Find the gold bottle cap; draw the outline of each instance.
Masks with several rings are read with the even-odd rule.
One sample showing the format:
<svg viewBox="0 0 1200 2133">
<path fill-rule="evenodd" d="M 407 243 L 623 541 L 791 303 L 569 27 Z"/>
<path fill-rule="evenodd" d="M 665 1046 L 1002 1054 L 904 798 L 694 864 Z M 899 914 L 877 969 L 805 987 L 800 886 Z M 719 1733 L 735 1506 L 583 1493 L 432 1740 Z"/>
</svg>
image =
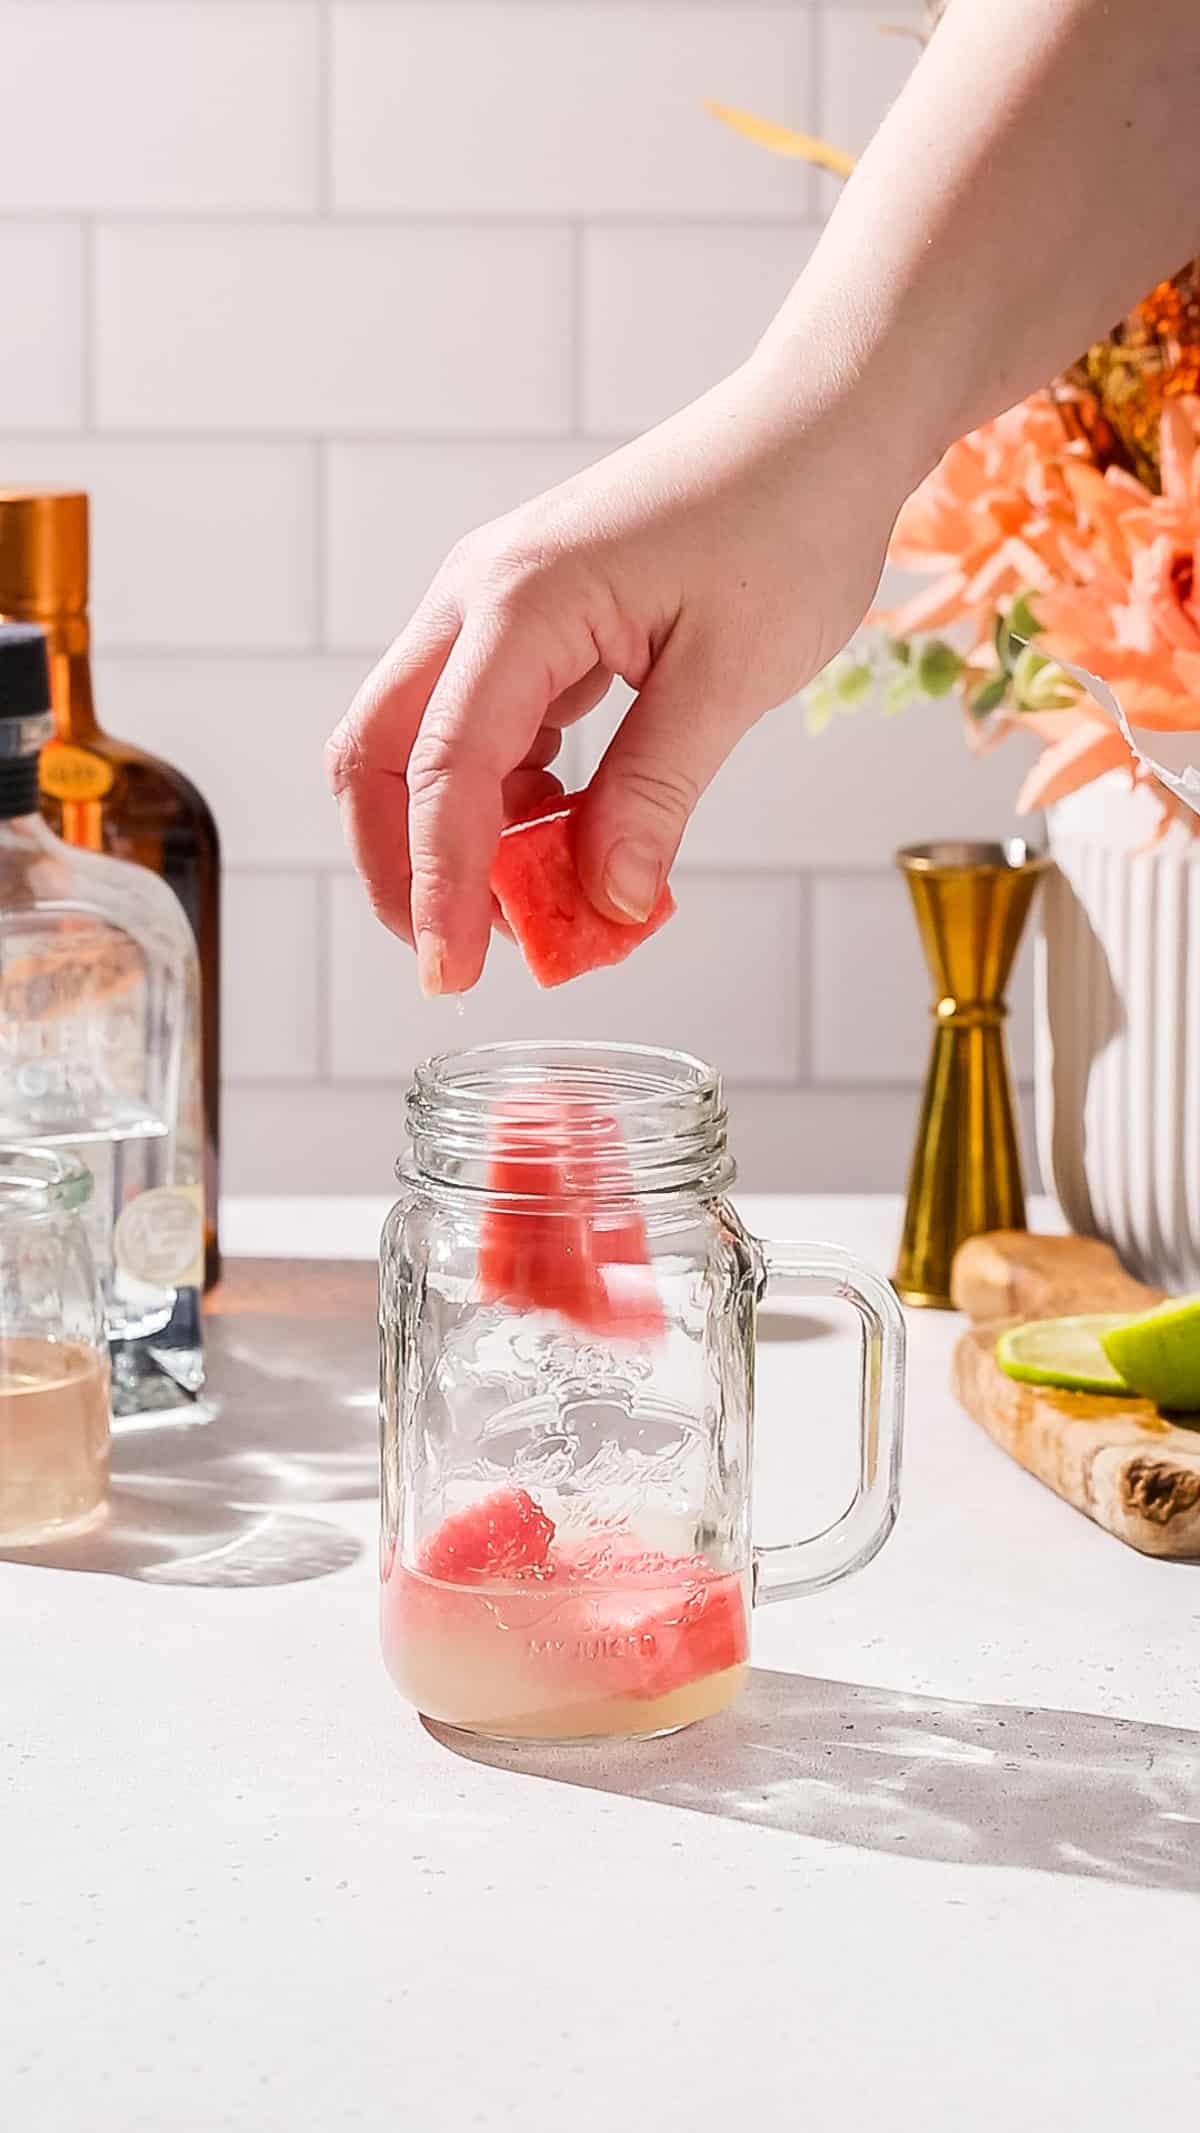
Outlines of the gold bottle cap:
<svg viewBox="0 0 1200 2133">
<path fill-rule="evenodd" d="M 51 623 L 87 613 L 89 573 L 88 498 L 84 492 L 0 489 L 0 617 Z"/>
</svg>

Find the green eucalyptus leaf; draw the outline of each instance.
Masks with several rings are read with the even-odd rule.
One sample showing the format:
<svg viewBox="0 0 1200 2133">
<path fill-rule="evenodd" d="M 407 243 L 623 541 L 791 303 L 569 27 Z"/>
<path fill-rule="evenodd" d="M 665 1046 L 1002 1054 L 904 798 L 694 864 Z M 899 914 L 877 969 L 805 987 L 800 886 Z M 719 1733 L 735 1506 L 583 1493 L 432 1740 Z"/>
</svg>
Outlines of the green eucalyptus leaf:
<svg viewBox="0 0 1200 2133">
<path fill-rule="evenodd" d="M 919 689 L 925 695 L 936 698 L 949 694 L 957 682 L 966 662 L 955 648 L 942 640 L 933 639 L 926 642 L 921 648 L 916 667 L 916 676 Z"/>
<path fill-rule="evenodd" d="M 1068 678 L 1059 666 L 1034 650 L 1032 646 L 1026 646 L 1017 659 L 1012 676 L 1013 689 L 1019 708 L 1024 711 L 1043 712 L 1069 708 L 1076 700 L 1076 693 Z"/>
<path fill-rule="evenodd" d="M 842 708 L 855 708 L 870 691 L 873 680 L 873 670 L 867 661 L 852 661 L 838 667 L 831 677 L 837 699 Z"/>
<path fill-rule="evenodd" d="M 1004 702 L 1009 688 L 1009 676 L 1001 667 L 987 678 L 970 698 L 968 708 L 973 717 L 981 719 L 987 716 Z"/>
<path fill-rule="evenodd" d="M 831 686 L 825 680 L 819 680 L 812 685 L 804 696 L 804 716 L 806 728 L 809 734 L 815 737 L 824 733 L 832 722 L 838 710 L 837 699 Z"/>
<path fill-rule="evenodd" d="M 894 715 L 910 708 L 921 693 L 915 674 L 911 669 L 903 668 L 889 681 L 882 698 L 881 710 L 884 716 Z"/>
<path fill-rule="evenodd" d="M 1018 595 L 1009 611 L 1007 624 L 1010 640 L 1015 639 L 1024 644 L 1040 633 L 1041 626 L 1034 613 L 1031 604 L 1031 594 L 1027 591 Z"/>
</svg>

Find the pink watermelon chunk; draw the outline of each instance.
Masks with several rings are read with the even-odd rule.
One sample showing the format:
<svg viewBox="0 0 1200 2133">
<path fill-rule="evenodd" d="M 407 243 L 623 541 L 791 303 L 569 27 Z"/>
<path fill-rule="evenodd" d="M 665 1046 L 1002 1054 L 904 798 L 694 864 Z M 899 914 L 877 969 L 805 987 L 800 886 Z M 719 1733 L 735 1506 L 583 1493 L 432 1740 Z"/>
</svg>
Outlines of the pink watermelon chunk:
<svg viewBox="0 0 1200 2133">
<path fill-rule="evenodd" d="M 559 1538 L 554 1523 L 522 1488 L 504 1488 L 444 1520 L 419 1551 L 415 1574 L 397 1565 L 385 1598 L 385 1636 L 394 1640 L 398 1675 L 406 1674 L 406 1648 L 432 1685 L 432 1701 L 450 1690 L 468 1705 L 451 1718 L 480 1722 L 489 1712 L 515 1714 L 602 1706 L 609 1699 L 649 1703 L 744 1665 L 748 1655 L 748 1622 L 742 1581 L 735 1573 L 717 1570 L 701 1555 L 673 1556 L 645 1548 L 629 1533 L 597 1538 Z"/>
<path fill-rule="evenodd" d="M 418 1566 L 426 1576 L 450 1583 L 502 1578 L 541 1571 L 547 1566 L 555 1525 L 523 1488 L 501 1489 L 448 1516 L 422 1546 Z"/>
<path fill-rule="evenodd" d="M 479 1285 L 484 1301 L 504 1303 L 517 1310 L 553 1310 L 572 1324 L 590 1328 L 602 1313 L 604 1296 L 593 1294 L 596 1278 L 588 1249 L 583 1212 L 565 1196 L 562 1170 L 563 1116 L 561 1106 L 531 1098 L 503 1106 L 495 1119 L 489 1173 L 490 1199 L 483 1214 L 479 1259 Z"/>
<path fill-rule="evenodd" d="M 565 1109 L 563 1151 L 563 1189 L 581 1213 L 584 1245 L 592 1273 L 586 1289 L 591 1315 L 587 1322 L 598 1333 L 630 1339 L 653 1339 L 665 1330 L 665 1316 L 651 1266 L 645 1221 L 636 1200 L 627 1146 L 617 1118 L 582 1099 L 572 1098 Z"/>
<path fill-rule="evenodd" d="M 616 1119 L 583 1100 L 532 1096 L 503 1105 L 496 1118 L 489 1175 L 491 1198 L 483 1215 L 478 1278 L 483 1299 L 517 1308 L 552 1310 L 580 1329 L 608 1338 L 649 1340 L 662 1333 L 666 1321 L 650 1263 L 645 1225 L 634 1195 L 627 1151 Z"/>
<path fill-rule="evenodd" d="M 567 1543 L 551 1551 L 550 1574 L 553 1581 L 566 1577 L 572 1589 L 561 1623 L 573 1623 L 577 1650 L 585 1653 L 594 1646 L 596 1663 L 611 1692 L 639 1698 L 655 1698 L 745 1663 L 748 1653 L 748 1632 L 742 1588 L 736 1575 L 718 1572 L 701 1556 L 671 1557 L 624 1542 L 597 1549 L 594 1544 L 573 1548 Z"/>
<path fill-rule="evenodd" d="M 491 872 L 491 889 L 537 983 L 547 989 L 589 971 L 619 963 L 667 922 L 677 906 L 669 887 L 665 885 L 649 917 L 643 923 L 619 924 L 596 910 L 584 892 L 575 865 L 572 828 L 573 800 L 553 813 L 515 824 L 502 832 Z"/>
</svg>

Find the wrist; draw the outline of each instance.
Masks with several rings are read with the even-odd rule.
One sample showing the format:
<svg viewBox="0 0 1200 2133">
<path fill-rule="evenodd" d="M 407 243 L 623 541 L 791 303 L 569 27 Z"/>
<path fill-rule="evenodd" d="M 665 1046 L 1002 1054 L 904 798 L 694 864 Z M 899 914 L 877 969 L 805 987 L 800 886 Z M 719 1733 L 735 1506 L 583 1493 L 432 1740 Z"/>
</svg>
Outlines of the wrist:
<svg viewBox="0 0 1200 2133">
<path fill-rule="evenodd" d="M 892 345 L 870 345 L 861 321 L 792 308 L 790 303 L 772 324 L 743 370 L 748 389 L 763 409 L 782 451 L 795 464 L 797 481 L 808 487 L 815 466 L 832 473 L 850 498 L 859 498 L 869 517 L 894 516 L 953 441 L 935 405 L 922 405 L 923 395 L 914 390 L 918 362 L 907 336 L 897 333 L 883 338 Z"/>
</svg>

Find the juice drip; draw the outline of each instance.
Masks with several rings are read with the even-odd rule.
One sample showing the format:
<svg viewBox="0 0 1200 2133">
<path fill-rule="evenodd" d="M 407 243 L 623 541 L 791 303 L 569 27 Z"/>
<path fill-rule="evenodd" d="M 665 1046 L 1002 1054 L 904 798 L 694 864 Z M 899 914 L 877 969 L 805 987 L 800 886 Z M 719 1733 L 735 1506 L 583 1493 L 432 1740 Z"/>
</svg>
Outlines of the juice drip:
<svg viewBox="0 0 1200 2133">
<path fill-rule="evenodd" d="M 86 1525 L 101 1512 L 107 1496 L 109 1440 L 109 1385 L 107 1359 L 85 1345 L 30 1336 L 0 1338 L 0 1539 L 9 1545 L 31 1545 L 52 1534 Z"/>
</svg>

